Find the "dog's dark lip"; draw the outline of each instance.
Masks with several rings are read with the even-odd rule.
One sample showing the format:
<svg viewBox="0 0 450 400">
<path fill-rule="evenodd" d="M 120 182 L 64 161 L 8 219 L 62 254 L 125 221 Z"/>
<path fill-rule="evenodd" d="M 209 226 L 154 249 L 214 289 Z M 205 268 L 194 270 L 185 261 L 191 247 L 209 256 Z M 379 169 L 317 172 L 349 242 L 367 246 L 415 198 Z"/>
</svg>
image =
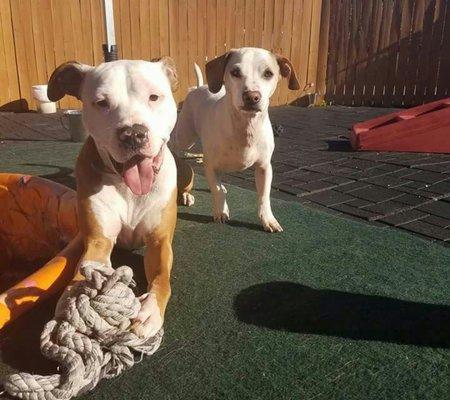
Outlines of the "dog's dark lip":
<svg viewBox="0 0 450 400">
<path fill-rule="evenodd" d="M 240 108 L 242 111 L 249 112 L 255 112 L 253 113 L 261 112 L 261 109 L 258 107 L 245 106 L 241 106 Z"/>
<path fill-rule="evenodd" d="M 114 159 L 108 151 L 108 155 L 113 166 L 117 174 L 122 175 L 124 171 L 124 165 L 125 163 L 129 163 L 131 161 L 135 161 L 136 163 L 146 158 L 153 159 L 155 159 L 161 155 L 163 151 L 164 145 L 164 143 L 159 150 L 155 155 L 151 156 L 147 156 L 140 154 L 136 154 L 134 155 L 124 162 L 119 162 Z M 159 173 L 159 169 L 154 171 L 157 173 L 158 171 Z"/>
<path fill-rule="evenodd" d="M 139 154 L 136 154 L 126 161 L 122 163 L 117 161 L 109 154 L 108 154 L 112 163 L 114 168 L 119 175 L 122 175 L 124 167 L 124 165 L 126 162 L 135 161 L 136 163 L 145 158 L 147 157 Z"/>
</svg>

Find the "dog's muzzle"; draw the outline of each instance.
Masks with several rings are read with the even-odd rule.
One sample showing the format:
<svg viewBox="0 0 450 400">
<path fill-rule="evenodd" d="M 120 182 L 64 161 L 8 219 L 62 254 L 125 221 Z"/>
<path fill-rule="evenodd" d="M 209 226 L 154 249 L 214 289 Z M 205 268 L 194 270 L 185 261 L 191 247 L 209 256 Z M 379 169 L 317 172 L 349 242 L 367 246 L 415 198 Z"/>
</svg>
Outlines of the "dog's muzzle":
<svg viewBox="0 0 450 400">
<path fill-rule="evenodd" d="M 244 106 L 241 108 L 245 111 L 260 111 L 260 107 L 261 93 L 258 91 L 246 91 L 242 93 L 242 98 Z"/>
<path fill-rule="evenodd" d="M 118 132 L 119 141 L 121 146 L 128 150 L 137 150 L 143 147 L 148 143 L 149 139 L 149 131 L 147 127 L 143 125 L 139 124 L 134 124 L 131 126 L 126 126 L 119 129 Z"/>
</svg>

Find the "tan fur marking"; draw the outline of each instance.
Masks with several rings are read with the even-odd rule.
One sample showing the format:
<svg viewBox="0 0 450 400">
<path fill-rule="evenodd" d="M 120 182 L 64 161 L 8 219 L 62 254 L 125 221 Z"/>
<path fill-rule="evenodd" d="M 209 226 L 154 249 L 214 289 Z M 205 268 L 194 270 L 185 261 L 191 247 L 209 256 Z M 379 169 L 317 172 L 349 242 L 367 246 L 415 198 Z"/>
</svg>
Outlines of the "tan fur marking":
<svg viewBox="0 0 450 400">
<path fill-rule="evenodd" d="M 161 313 L 161 317 L 164 318 L 165 310 L 171 294 L 170 280 L 170 276 L 173 260 L 172 243 L 177 217 L 177 205 L 176 203 L 177 193 L 175 189 L 170 200 L 161 217 L 161 223 L 153 232 L 149 233 L 146 239 L 146 251 L 144 261 L 146 277 L 149 285 L 147 290 L 156 294 L 156 299 Z"/>
<path fill-rule="evenodd" d="M 90 204 L 89 196 L 93 194 L 98 190 L 101 179 L 100 172 L 91 166 L 94 164 L 101 168 L 102 163 L 92 138 L 88 138 L 83 147 L 78 157 L 76 167 L 78 211 L 79 228 L 83 237 L 85 249 L 81 261 L 96 261 L 107 264 L 109 262 L 114 243 L 103 235 L 101 226 L 98 222 Z M 75 279 L 79 278 L 78 271 Z"/>
<path fill-rule="evenodd" d="M 188 193 L 192 190 L 194 182 L 194 172 L 191 166 L 183 159 L 173 154 L 176 163 L 177 169 L 177 178 L 178 200 L 178 204 L 180 201 L 180 199 L 183 193 Z"/>
</svg>

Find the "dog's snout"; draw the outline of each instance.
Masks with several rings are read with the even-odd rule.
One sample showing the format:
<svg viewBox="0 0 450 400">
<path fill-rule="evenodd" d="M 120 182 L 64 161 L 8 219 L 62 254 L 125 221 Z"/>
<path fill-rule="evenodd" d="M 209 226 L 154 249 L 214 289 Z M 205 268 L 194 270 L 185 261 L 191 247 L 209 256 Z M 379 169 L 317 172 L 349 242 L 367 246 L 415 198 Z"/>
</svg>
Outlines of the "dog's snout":
<svg viewBox="0 0 450 400">
<path fill-rule="evenodd" d="M 122 144 L 126 147 L 133 148 L 137 148 L 141 147 L 147 143 L 148 139 L 148 128 L 143 125 L 139 124 L 134 124 L 131 126 L 125 126 L 119 130 L 119 139 Z"/>
<path fill-rule="evenodd" d="M 243 94 L 243 99 L 244 105 L 249 106 L 254 106 L 258 104 L 261 98 L 261 93 L 258 91 L 245 91 Z"/>
</svg>

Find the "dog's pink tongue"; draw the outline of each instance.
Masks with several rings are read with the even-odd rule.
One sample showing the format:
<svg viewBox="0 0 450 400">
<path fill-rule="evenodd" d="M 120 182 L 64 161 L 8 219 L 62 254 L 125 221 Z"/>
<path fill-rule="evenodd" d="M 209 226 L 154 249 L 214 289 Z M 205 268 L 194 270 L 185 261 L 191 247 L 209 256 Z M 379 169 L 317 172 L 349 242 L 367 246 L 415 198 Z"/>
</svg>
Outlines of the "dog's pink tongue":
<svg viewBox="0 0 450 400">
<path fill-rule="evenodd" d="M 153 182 L 154 175 L 152 159 L 148 158 L 144 158 L 137 161 L 133 160 L 128 161 L 124 165 L 123 174 L 123 178 L 126 184 L 134 194 L 139 195 L 144 195 L 150 192 Z"/>
</svg>

